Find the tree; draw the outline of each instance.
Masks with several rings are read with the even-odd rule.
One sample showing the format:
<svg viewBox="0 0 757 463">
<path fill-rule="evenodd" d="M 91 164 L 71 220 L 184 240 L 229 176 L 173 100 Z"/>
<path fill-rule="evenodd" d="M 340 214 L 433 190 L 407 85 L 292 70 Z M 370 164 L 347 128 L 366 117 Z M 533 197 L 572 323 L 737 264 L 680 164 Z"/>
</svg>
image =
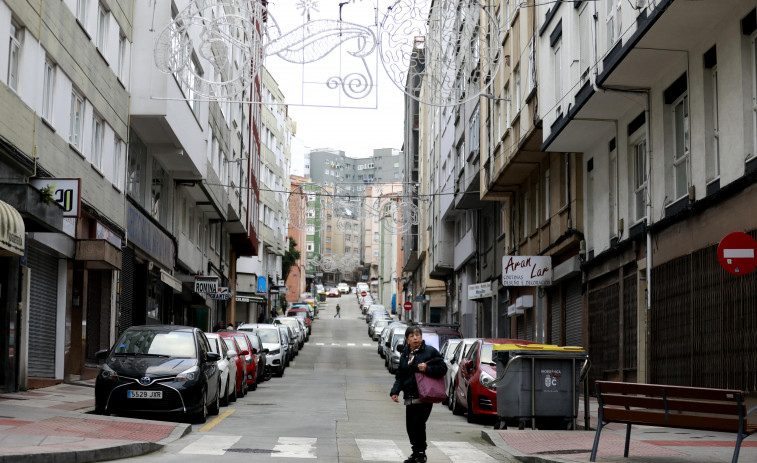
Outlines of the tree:
<svg viewBox="0 0 757 463">
<path fill-rule="evenodd" d="M 300 257 L 301 255 L 300 251 L 296 249 L 297 245 L 296 241 L 291 237 L 288 238 L 289 246 L 287 251 L 284 255 L 282 259 L 282 270 L 283 278 L 285 282 L 288 277 L 291 268 Z"/>
</svg>

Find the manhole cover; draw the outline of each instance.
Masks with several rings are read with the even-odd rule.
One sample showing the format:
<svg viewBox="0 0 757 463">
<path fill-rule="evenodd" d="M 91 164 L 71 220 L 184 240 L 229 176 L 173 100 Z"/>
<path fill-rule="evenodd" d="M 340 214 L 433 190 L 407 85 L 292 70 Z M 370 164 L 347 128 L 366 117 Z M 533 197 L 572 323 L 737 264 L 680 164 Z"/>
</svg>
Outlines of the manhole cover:
<svg viewBox="0 0 757 463">
<path fill-rule="evenodd" d="M 551 455 L 568 454 L 572 454 L 591 453 L 591 449 L 567 449 L 565 450 L 560 450 L 548 451 L 536 452 L 536 454 L 543 455 Z"/>
</svg>

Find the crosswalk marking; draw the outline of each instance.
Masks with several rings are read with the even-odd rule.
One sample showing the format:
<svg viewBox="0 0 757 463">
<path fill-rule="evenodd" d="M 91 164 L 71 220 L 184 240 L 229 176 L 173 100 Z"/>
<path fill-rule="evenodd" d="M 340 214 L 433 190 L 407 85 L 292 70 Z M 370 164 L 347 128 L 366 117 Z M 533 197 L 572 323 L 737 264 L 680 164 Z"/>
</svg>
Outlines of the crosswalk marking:
<svg viewBox="0 0 757 463">
<path fill-rule="evenodd" d="M 453 463 L 497 463 L 494 459 L 482 451 L 477 449 L 471 444 L 467 442 L 442 442 L 432 441 L 431 443 L 444 453 Z"/>
<path fill-rule="evenodd" d="M 315 445 L 317 438 L 283 437 L 279 437 L 278 443 L 274 448 L 270 457 L 293 458 L 316 458 L 315 451 Z"/>
<path fill-rule="evenodd" d="M 184 454 L 203 455 L 224 455 L 226 451 L 234 445 L 237 441 L 241 439 L 241 436 L 208 435 L 204 435 L 199 439 L 188 445 L 178 453 Z"/>
<path fill-rule="evenodd" d="M 369 347 L 373 345 L 369 343 L 368 343 L 362 343 L 362 346 L 367 347 Z"/>
<path fill-rule="evenodd" d="M 353 347 L 358 345 L 355 343 L 347 343 L 345 344 L 333 342 L 328 344 L 321 342 L 316 342 L 315 345 L 318 346 L 322 346 L 345 347 Z M 363 347 L 374 347 L 377 345 L 374 343 L 361 343 L 360 345 Z"/>
<path fill-rule="evenodd" d="M 394 461 L 403 459 L 404 455 L 396 444 L 392 440 L 372 439 L 355 439 L 361 454 L 362 459 L 368 461 Z"/>
<path fill-rule="evenodd" d="M 347 343 L 347 346 L 355 346 L 355 343 Z"/>
</svg>

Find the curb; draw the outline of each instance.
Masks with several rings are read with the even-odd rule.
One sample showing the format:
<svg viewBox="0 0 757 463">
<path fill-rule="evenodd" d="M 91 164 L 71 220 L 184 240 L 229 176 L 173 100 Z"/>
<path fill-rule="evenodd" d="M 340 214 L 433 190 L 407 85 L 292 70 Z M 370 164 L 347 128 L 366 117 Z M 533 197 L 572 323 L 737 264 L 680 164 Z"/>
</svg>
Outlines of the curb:
<svg viewBox="0 0 757 463">
<path fill-rule="evenodd" d="M 526 463 L 576 463 L 574 462 L 552 457 L 546 457 L 523 454 L 514 448 L 506 444 L 504 440 L 497 431 L 482 430 L 482 439 L 487 442 L 499 448 L 519 461 Z"/>
</svg>

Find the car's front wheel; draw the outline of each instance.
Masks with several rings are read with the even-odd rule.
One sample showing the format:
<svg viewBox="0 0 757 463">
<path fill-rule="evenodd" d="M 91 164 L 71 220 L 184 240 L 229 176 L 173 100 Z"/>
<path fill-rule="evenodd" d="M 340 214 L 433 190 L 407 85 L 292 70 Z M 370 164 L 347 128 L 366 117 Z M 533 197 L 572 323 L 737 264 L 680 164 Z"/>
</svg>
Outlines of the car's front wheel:
<svg viewBox="0 0 757 463">
<path fill-rule="evenodd" d="M 220 404 L 221 386 L 220 381 L 219 379 L 218 385 L 213 403 L 209 408 L 208 411 L 210 415 L 218 415 L 220 411 Z"/>
<path fill-rule="evenodd" d="M 193 418 L 194 424 L 201 424 L 206 422 L 208 414 L 207 399 L 207 391 L 205 388 L 202 393 L 201 405 L 200 409 Z"/>
</svg>

